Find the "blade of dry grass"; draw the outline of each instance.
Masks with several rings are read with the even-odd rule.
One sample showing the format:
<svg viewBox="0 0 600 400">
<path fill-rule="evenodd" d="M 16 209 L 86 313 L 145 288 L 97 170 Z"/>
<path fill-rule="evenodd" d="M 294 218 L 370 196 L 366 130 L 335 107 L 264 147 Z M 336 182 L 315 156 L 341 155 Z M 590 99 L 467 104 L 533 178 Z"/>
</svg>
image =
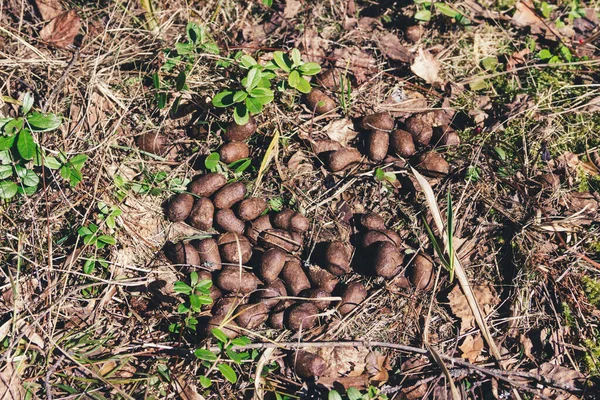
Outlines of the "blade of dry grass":
<svg viewBox="0 0 600 400">
<path fill-rule="evenodd" d="M 273 137 L 266 151 L 260 166 L 257 177 L 254 183 L 254 189 L 253 196 L 255 196 L 264 175 L 264 174 L 276 153 L 277 153 L 278 144 L 280 136 L 279 130 L 275 130 Z"/>
</svg>

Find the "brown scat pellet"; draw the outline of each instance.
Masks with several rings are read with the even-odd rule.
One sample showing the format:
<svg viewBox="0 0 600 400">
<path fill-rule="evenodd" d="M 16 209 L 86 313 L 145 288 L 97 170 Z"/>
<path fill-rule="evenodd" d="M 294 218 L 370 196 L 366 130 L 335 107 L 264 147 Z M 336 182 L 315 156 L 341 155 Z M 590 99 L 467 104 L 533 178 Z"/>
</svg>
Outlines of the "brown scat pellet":
<svg viewBox="0 0 600 400">
<path fill-rule="evenodd" d="M 225 144 L 219 149 L 220 161 L 226 164 L 230 164 L 241 159 L 248 158 L 250 154 L 250 150 L 247 144 L 243 142 L 231 142 Z"/>
<path fill-rule="evenodd" d="M 274 247 L 279 248 L 291 253 L 295 252 L 300 249 L 300 244 L 296 241 L 290 232 L 284 230 L 278 229 L 269 229 L 262 231 L 259 235 L 259 242 L 266 248 L 270 248 Z"/>
<path fill-rule="evenodd" d="M 235 312 L 236 316 L 235 321 L 237 325 L 243 328 L 250 329 L 255 329 L 267 321 L 269 315 L 269 311 L 264 303 L 259 303 L 257 304 L 249 304 L 243 305 L 238 307 Z"/>
<path fill-rule="evenodd" d="M 310 93 L 307 94 L 306 99 L 306 103 L 308 108 L 313 111 L 317 114 L 324 114 L 331 111 L 336 108 L 335 101 L 331 97 L 327 95 L 322 91 L 316 88 L 313 88 Z"/>
<path fill-rule="evenodd" d="M 258 272 L 259 276 L 267 283 L 275 281 L 281 272 L 287 260 L 287 253 L 283 250 L 279 248 L 270 248 L 265 251 L 261 257 L 261 261 L 259 265 Z"/>
<path fill-rule="evenodd" d="M 367 115 L 362 118 L 360 124 L 360 128 L 364 130 L 378 130 L 389 131 L 393 129 L 395 124 L 394 118 L 390 114 L 386 112 L 379 112 L 373 114 Z"/>
<path fill-rule="evenodd" d="M 417 290 L 428 291 L 432 290 L 435 282 L 434 264 L 429 257 L 421 253 L 415 256 L 410 265 L 409 270 L 409 275 L 408 277 L 410 282 Z"/>
<path fill-rule="evenodd" d="M 281 274 L 281 278 L 286 285 L 288 291 L 292 296 L 296 296 L 302 291 L 311 287 L 309 279 L 305 273 L 302 268 L 301 261 L 296 258 L 290 258 L 284 265 Z"/>
<path fill-rule="evenodd" d="M 197 251 L 191 244 L 182 242 L 177 243 L 173 244 L 172 243 L 166 246 L 165 253 L 167 257 L 172 263 L 177 264 L 180 268 L 189 269 L 189 266 L 200 266 L 200 259 Z"/>
<path fill-rule="evenodd" d="M 417 115 L 408 118 L 405 122 L 405 126 L 406 130 L 411 134 L 415 142 L 419 143 L 426 146 L 429 145 L 433 135 L 433 129 L 431 125 L 423 120 L 421 116 Z"/>
<path fill-rule="evenodd" d="M 369 214 L 362 214 L 359 220 L 361 227 L 368 230 L 382 230 L 386 229 L 384 219 L 380 215 L 372 213 L 367 213 Z"/>
<path fill-rule="evenodd" d="M 244 270 L 240 271 L 239 267 L 233 267 L 229 266 L 223 268 L 217 275 L 215 281 L 219 288 L 227 292 L 230 292 L 244 294 L 248 294 L 256 290 L 261 281 L 252 273 Z"/>
<path fill-rule="evenodd" d="M 281 279 L 276 279 L 276 280 L 263 287 L 259 288 L 255 293 L 254 298 L 256 302 L 260 302 L 265 304 L 269 309 L 281 309 L 280 303 L 285 303 L 286 301 L 279 298 L 287 296 L 287 291 L 284 283 Z"/>
<path fill-rule="evenodd" d="M 245 234 L 253 245 L 257 244 L 259 240 L 259 236 L 261 232 L 268 230 L 273 228 L 271 224 L 269 215 L 263 215 L 248 223 L 246 229 Z"/>
<path fill-rule="evenodd" d="M 219 270 L 222 268 L 220 252 L 219 251 L 218 245 L 216 240 L 212 238 L 206 238 L 198 241 L 195 245 L 197 251 L 200 259 L 200 265 L 213 271 L 215 270 Z"/>
<path fill-rule="evenodd" d="M 266 210 L 268 206 L 267 202 L 264 199 L 256 197 L 251 197 L 243 200 L 238 204 L 237 209 L 237 214 L 240 219 L 244 221 L 251 221 L 256 219 L 262 215 Z"/>
<path fill-rule="evenodd" d="M 350 272 L 350 263 L 352 254 L 350 246 L 340 241 L 333 241 L 328 244 L 325 250 L 325 268 L 331 273 L 337 276 L 339 276 Z"/>
<path fill-rule="evenodd" d="M 334 291 L 335 288 L 339 282 L 339 279 L 328 271 L 320 267 L 311 265 L 308 269 L 308 276 L 311 283 L 313 287 L 322 288 L 330 293 Z"/>
<path fill-rule="evenodd" d="M 331 293 L 322 288 L 312 288 L 310 289 L 306 289 L 301 292 L 299 296 L 309 299 L 315 299 L 331 297 Z M 310 301 L 315 304 L 320 311 L 324 310 L 331 304 L 331 300 L 323 300 L 319 301 Z"/>
<path fill-rule="evenodd" d="M 269 316 L 267 323 L 271 328 L 275 329 L 280 330 L 284 329 L 284 320 L 285 310 L 281 310 L 283 311 L 276 311 L 278 312 L 273 311 Z"/>
<path fill-rule="evenodd" d="M 192 193 L 200 197 L 208 197 L 212 196 L 215 192 L 222 188 L 227 182 L 225 176 L 219 173 L 209 173 L 204 175 L 196 176 L 188 186 L 188 192 Z"/>
<path fill-rule="evenodd" d="M 236 233 L 230 232 L 223 234 L 218 237 L 218 243 L 221 256 L 223 262 L 235 264 L 241 263 L 246 264 L 252 256 L 252 246 L 247 238 Z"/>
<path fill-rule="evenodd" d="M 244 183 L 240 182 L 234 182 L 228 184 L 224 186 L 215 193 L 213 197 L 213 203 L 216 209 L 226 209 L 231 208 L 238 202 L 243 200 L 246 194 L 246 187 Z"/>
<path fill-rule="evenodd" d="M 383 242 L 378 242 L 372 245 L 371 251 L 373 263 L 373 268 L 376 275 L 386 278 L 391 278 L 397 275 L 402 268 L 403 256 L 399 251 L 397 247 L 392 243 L 385 241 Z"/>
<path fill-rule="evenodd" d="M 294 231 L 299 233 L 303 233 L 309 229 L 310 224 L 308 219 L 299 213 L 290 209 L 283 209 L 283 210 L 273 215 L 272 219 L 272 223 L 273 227 L 280 229 Z"/>
<path fill-rule="evenodd" d="M 382 161 L 386 156 L 388 152 L 390 138 L 388 133 L 384 131 L 378 130 L 374 130 L 370 132 L 367 141 L 367 152 L 368 156 L 372 161 L 377 162 Z"/>
<path fill-rule="evenodd" d="M 216 211 L 214 218 L 214 222 L 216 229 L 222 232 L 233 232 L 242 235 L 245 229 L 245 223 L 236 216 L 234 212 L 230 209 L 222 209 Z"/>
<path fill-rule="evenodd" d="M 167 151 L 167 144 L 168 142 L 166 137 L 160 133 L 156 132 L 151 132 L 137 137 L 136 142 L 139 149 L 148 153 L 160 155 L 164 155 Z"/>
<path fill-rule="evenodd" d="M 366 232 L 362 235 L 361 242 L 361 247 L 366 248 L 377 242 L 384 241 L 388 241 L 399 247 L 402 245 L 402 241 L 399 235 L 395 231 L 384 229 L 386 230 L 371 230 Z"/>
<path fill-rule="evenodd" d="M 340 148 L 342 149 L 333 152 L 327 153 L 326 158 L 326 164 L 332 172 L 338 172 L 343 170 L 361 161 L 362 157 L 361 153 L 357 149 L 351 148 Z"/>
<path fill-rule="evenodd" d="M 240 335 L 241 331 L 235 321 L 231 320 L 230 318 L 226 320 L 226 315 L 216 315 L 209 318 L 205 326 L 204 332 L 205 336 L 212 336 L 211 330 L 216 328 L 220 329 L 229 339 L 233 339 Z"/>
<path fill-rule="evenodd" d="M 338 311 L 342 316 L 349 314 L 353 310 L 361 303 L 366 299 L 367 295 L 367 291 L 361 283 L 357 282 L 352 282 L 346 286 L 342 294 L 342 299 L 338 305 Z"/>
<path fill-rule="evenodd" d="M 424 153 L 419 156 L 417 165 L 416 166 L 418 170 L 422 173 L 427 176 L 434 177 L 439 177 L 447 175 L 449 172 L 449 163 L 438 153 L 433 151 L 431 152 Z"/>
<path fill-rule="evenodd" d="M 299 350 L 289 355 L 289 362 L 292 366 L 295 373 L 302 379 L 307 379 L 323 375 L 327 368 L 326 361 L 321 356 L 303 350 Z"/>
<path fill-rule="evenodd" d="M 188 217 L 192 210 L 194 203 L 194 199 L 192 195 L 185 193 L 179 193 L 171 200 L 167 208 L 167 217 L 170 221 L 175 222 L 179 222 L 184 220 Z"/>
<path fill-rule="evenodd" d="M 398 129 L 390 132 L 390 144 L 389 148 L 390 154 L 396 154 L 400 156 L 405 158 L 410 157 L 414 155 L 416 151 L 414 141 L 412 135 L 408 132 L 404 130 Z"/>
<path fill-rule="evenodd" d="M 207 231 L 211 229 L 213 225 L 214 211 L 214 207 L 212 203 L 209 198 L 204 197 L 197 198 L 192 209 L 188 217 L 188 223 L 195 228 L 203 231 Z"/>
<path fill-rule="evenodd" d="M 223 138 L 227 141 L 236 141 L 241 142 L 246 140 L 255 133 L 257 129 L 257 125 L 256 121 L 254 117 L 250 117 L 248 122 L 244 125 L 239 125 L 234 121 L 229 124 L 226 128 L 223 134 Z"/>
<path fill-rule="evenodd" d="M 318 319 L 317 315 L 319 311 L 315 304 L 307 303 L 299 303 L 288 308 L 285 317 L 285 324 L 291 331 L 298 331 L 301 329 L 305 331 L 314 327 Z"/>
</svg>

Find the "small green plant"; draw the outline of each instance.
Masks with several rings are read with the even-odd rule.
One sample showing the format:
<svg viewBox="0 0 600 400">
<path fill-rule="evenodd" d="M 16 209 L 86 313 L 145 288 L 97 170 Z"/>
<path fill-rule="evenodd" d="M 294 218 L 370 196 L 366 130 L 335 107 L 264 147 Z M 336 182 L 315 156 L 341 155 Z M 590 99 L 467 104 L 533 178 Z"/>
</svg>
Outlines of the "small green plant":
<svg viewBox="0 0 600 400">
<path fill-rule="evenodd" d="M 265 105 L 273 101 L 275 94 L 272 88 L 273 80 L 279 76 L 277 72 L 287 73 L 287 79 L 280 80 L 277 85 L 279 91 L 284 91 L 289 87 L 297 90 L 302 93 L 308 93 L 311 89 L 311 85 L 305 77 L 318 74 L 322 68 L 315 62 L 303 62 L 299 49 L 293 49 L 289 55 L 279 51 L 273 52 L 273 60 L 262 65 L 249 55 L 236 54 L 233 59 L 242 71 L 247 71 L 242 79 L 237 82 L 230 88 L 225 89 L 217 93 L 211 103 L 216 107 L 222 108 L 233 107 L 233 114 L 234 120 L 239 126 L 247 123 L 251 114 L 255 115 L 261 113 Z M 231 63 L 221 63 L 220 66 L 229 67 Z"/>
<path fill-rule="evenodd" d="M 85 226 L 81 226 L 78 231 L 78 235 L 82 238 L 85 245 L 93 245 L 98 249 L 102 249 L 108 245 L 115 245 L 116 241 L 115 237 L 107 234 L 103 234 L 99 226 L 104 223 L 110 232 L 114 232 L 117 225 L 116 218 L 120 216 L 122 212 L 117 206 L 110 207 L 105 202 L 98 202 L 98 224 L 94 223 L 90 223 Z"/>
<path fill-rule="evenodd" d="M 432 11 L 435 9 L 440 13 L 455 20 L 457 22 L 462 25 L 469 25 L 470 21 L 459 11 L 452 6 L 446 3 L 442 2 L 437 2 L 433 3 L 427 0 L 415 0 L 415 4 L 417 4 L 418 10 L 414 16 L 415 20 L 420 21 L 427 22 L 431 20 L 432 15 Z"/>
<path fill-rule="evenodd" d="M 375 173 L 374 175 L 376 180 L 379 182 L 385 183 L 387 184 L 395 182 L 397 179 L 394 173 L 392 172 L 386 172 L 381 168 L 376 168 Z"/>
<path fill-rule="evenodd" d="M 555 53 L 548 49 L 543 49 L 539 51 L 537 55 L 539 59 L 549 64 L 556 64 L 564 61 L 569 62 L 573 61 L 574 58 L 569 48 L 561 44 L 558 48 Z"/>
<path fill-rule="evenodd" d="M 166 60 L 159 72 L 154 73 L 152 77 L 153 85 L 155 89 L 155 99 L 159 109 L 165 108 L 168 101 L 169 92 L 174 89 L 179 93 L 171 107 L 172 112 L 177 112 L 182 95 L 182 92 L 188 90 L 187 82 L 187 78 L 192 71 L 197 59 L 201 54 L 206 53 L 218 55 L 220 50 L 208 33 L 205 28 L 190 21 L 186 27 L 186 36 L 187 40 L 175 43 L 175 48 L 164 50 Z M 175 74 L 176 69 L 180 71 Z"/>
<path fill-rule="evenodd" d="M 203 305 L 212 304 L 212 299 L 210 296 L 210 289 L 212 285 L 212 280 L 199 280 L 198 272 L 194 271 L 190 273 L 190 284 L 180 281 L 174 282 L 174 291 L 185 296 L 185 301 L 178 306 L 177 312 L 185 315 L 182 323 L 179 322 L 173 323 L 169 326 L 169 331 L 173 333 L 181 333 L 181 328 L 186 328 L 195 331 L 198 321 L 194 316 L 195 313 L 199 313 Z"/>
<path fill-rule="evenodd" d="M 336 390 L 329 391 L 328 396 L 328 400 L 341 400 L 345 398 L 349 400 L 387 400 L 388 398 L 386 395 L 381 393 L 379 389 L 373 386 L 369 386 L 365 392 L 363 393 L 359 390 L 357 388 L 351 387 L 346 390 L 346 396 L 344 397 Z"/>
<path fill-rule="evenodd" d="M 113 180 L 117 189 L 115 193 L 116 198 L 122 201 L 130 191 L 139 194 L 148 194 L 154 196 L 158 196 L 166 191 L 178 193 L 186 190 L 189 179 L 173 178 L 169 178 L 167 172 L 163 171 L 153 172 L 145 170 L 142 173 L 143 178 L 139 181 L 135 180 L 128 180 L 121 175 L 117 174 L 114 176 Z"/>
<path fill-rule="evenodd" d="M 582 281 L 584 285 L 583 288 L 587 298 L 590 303 L 591 304 L 597 307 L 600 307 L 600 281 L 598 280 L 584 275 L 582 278 Z"/>
<path fill-rule="evenodd" d="M 18 194 L 25 195 L 30 195 L 36 192 L 40 183 L 40 178 L 35 167 L 45 167 L 52 170 L 59 170 L 61 176 L 70 182 L 71 186 L 77 185 L 82 179 L 81 170 L 88 157 L 84 155 L 77 155 L 69 159 L 61 152 L 58 157 L 48 156 L 43 148 L 38 145 L 36 136 L 57 129 L 62 121 L 61 117 L 51 113 L 41 113 L 33 110 L 34 97 L 28 92 L 24 97 L 21 108 L 22 117 L 10 118 L 0 117 L 0 199 L 9 200 Z"/>
</svg>

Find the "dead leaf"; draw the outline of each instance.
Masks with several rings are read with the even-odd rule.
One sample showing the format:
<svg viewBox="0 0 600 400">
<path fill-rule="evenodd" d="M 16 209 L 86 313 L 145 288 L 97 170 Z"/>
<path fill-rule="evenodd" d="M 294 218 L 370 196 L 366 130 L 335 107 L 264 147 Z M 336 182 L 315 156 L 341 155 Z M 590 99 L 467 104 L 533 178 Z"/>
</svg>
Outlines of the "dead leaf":
<svg viewBox="0 0 600 400">
<path fill-rule="evenodd" d="M 441 81 L 439 77 L 439 73 L 441 68 L 440 62 L 428 51 L 419 48 L 419 53 L 417 57 L 416 56 L 413 63 L 411 66 L 411 71 L 416 75 L 424 80 L 428 83 L 433 84 Z"/>
<path fill-rule="evenodd" d="M 300 11 L 302 8 L 302 2 L 301 2 L 297 0 L 286 0 L 286 2 L 283 13 L 283 17 L 287 19 L 291 19 L 295 17 Z"/>
<path fill-rule="evenodd" d="M 449 304 L 454 315 L 458 317 L 461 321 L 460 333 L 466 332 L 475 327 L 474 317 L 466 298 L 462 292 L 459 285 L 456 285 L 448 295 Z M 477 285 L 472 287 L 473 293 L 477 301 L 484 316 L 486 317 L 492 313 L 500 300 L 492 286 L 488 284 L 483 285 Z"/>
<path fill-rule="evenodd" d="M 49 22 L 40 32 L 40 37 L 44 40 L 58 47 L 65 48 L 73 44 L 73 42 L 81 27 L 81 21 L 75 10 L 71 10 L 61 14 Z"/>
<path fill-rule="evenodd" d="M 327 368 L 323 375 L 325 377 L 360 376 L 365 372 L 366 362 L 365 360 L 369 352 L 366 348 L 344 347 L 324 347 L 316 350 L 315 353 L 322 357 L 326 361 Z"/>
<path fill-rule="evenodd" d="M 6 365 L 3 371 L 0 372 L 0 400 L 20 400 L 24 398 L 24 389 L 22 386 L 20 377 L 14 369 L 10 360 L 5 360 L 4 365 Z"/>
<path fill-rule="evenodd" d="M 185 381 L 181 378 L 176 378 L 174 383 L 178 389 L 179 395 L 182 400 L 204 400 L 204 397 L 198 393 L 195 385 Z"/>
<path fill-rule="evenodd" d="M 356 47 L 352 47 L 350 48 L 338 48 L 333 51 L 332 56 L 336 61 L 334 65 L 344 71 L 347 67 L 352 72 L 358 85 L 362 84 L 367 80 L 370 73 L 370 70 L 376 66 L 376 62 L 374 58 L 360 48 Z"/>
<path fill-rule="evenodd" d="M 347 146 L 349 142 L 355 138 L 358 133 L 354 129 L 354 125 L 351 120 L 346 118 L 341 118 L 343 119 L 334 120 L 329 123 L 324 129 L 328 137 L 333 140 L 339 142 L 343 146 Z"/>
<path fill-rule="evenodd" d="M 562 387 L 570 391 L 577 391 L 584 387 L 585 383 L 585 378 L 583 374 L 577 371 L 566 368 L 561 366 L 546 362 L 536 369 L 529 371 L 535 373 L 558 384 Z M 558 395 L 553 394 L 556 391 L 549 388 L 543 388 L 543 394 L 550 397 L 551 396 L 555 399 L 577 399 L 578 397 L 557 389 Z"/>
<path fill-rule="evenodd" d="M 379 19 L 370 17 L 361 17 L 358 21 L 357 23 L 360 29 L 365 31 L 366 32 L 370 32 L 376 29 L 377 28 L 382 28 L 383 25 Z"/>
<path fill-rule="evenodd" d="M 515 13 L 512 18 L 512 22 L 516 25 L 522 27 L 530 27 L 532 33 L 537 34 L 542 33 L 543 22 L 539 16 L 534 12 L 534 6 L 528 2 L 520 1 L 515 4 Z"/>
<path fill-rule="evenodd" d="M 307 173 L 313 172 L 313 167 L 305 155 L 303 151 L 298 151 L 291 156 L 287 163 L 288 172 L 292 174 L 291 178 Z"/>
<path fill-rule="evenodd" d="M 507 63 L 507 71 L 511 71 L 515 69 L 517 66 L 522 65 L 525 63 L 525 56 L 529 55 L 531 52 L 528 47 L 517 52 L 515 52 L 508 58 Z"/>
<path fill-rule="evenodd" d="M 471 363 L 475 363 L 477 359 L 481 354 L 483 350 L 484 343 L 482 338 L 480 334 L 467 336 L 460 347 L 462 353 L 461 357 L 467 360 Z"/>
<path fill-rule="evenodd" d="M 389 378 L 389 372 L 390 367 L 388 363 L 388 357 L 383 355 L 376 351 L 371 351 L 367 356 L 365 360 L 366 362 L 366 370 L 369 374 L 369 378 L 370 382 L 375 384 L 378 386 L 382 384 L 387 382 Z"/>
<path fill-rule="evenodd" d="M 322 63 L 323 60 L 329 47 L 329 42 L 322 37 L 316 29 L 310 28 L 305 30 L 303 35 L 300 36 L 296 42 L 296 47 L 301 47 L 304 51 L 304 59 L 309 62 L 313 62 Z"/>
<path fill-rule="evenodd" d="M 60 15 L 64 11 L 59 1 L 60 0 L 35 0 L 35 4 L 38 11 L 44 21 L 48 21 Z"/>
<path fill-rule="evenodd" d="M 399 37 L 395 34 L 388 32 L 380 37 L 378 41 L 378 46 L 382 53 L 391 59 L 394 60 L 406 63 L 410 63 L 413 59 L 413 55 L 409 51 L 400 41 Z"/>
</svg>

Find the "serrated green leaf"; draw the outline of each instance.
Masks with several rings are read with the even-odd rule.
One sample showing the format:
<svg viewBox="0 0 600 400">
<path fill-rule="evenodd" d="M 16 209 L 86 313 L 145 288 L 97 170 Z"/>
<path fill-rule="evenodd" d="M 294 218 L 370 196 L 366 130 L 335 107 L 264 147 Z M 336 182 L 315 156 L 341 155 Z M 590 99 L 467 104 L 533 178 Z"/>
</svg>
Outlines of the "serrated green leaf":
<svg viewBox="0 0 600 400">
<path fill-rule="evenodd" d="M 211 362 L 216 360 L 219 358 L 212 351 L 205 349 L 195 349 L 194 354 L 197 358 L 202 360 Z"/>
<path fill-rule="evenodd" d="M 302 93 L 307 94 L 312 90 L 312 87 L 309 81 L 303 78 L 300 78 L 296 87 L 296 89 Z"/>
<path fill-rule="evenodd" d="M 417 12 L 416 12 L 414 16 L 415 20 L 422 21 L 430 21 L 431 17 L 431 12 L 428 10 L 421 10 Z"/>
<path fill-rule="evenodd" d="M 33 128 L 33 130 L 42 132 L 46 131 L 50 131 L 55 129 L 59 127 L 62 121 L 60 117 L 54 114 L 43 114 L 34 112 L 29 116 L 27 117 L 27 121 Z"/>
<path fill-rule="evenodd" d="M 3 199 L 10 199 L 16 195 L 18 191 L 18 187 L 14 182 L 10 181 L 0 181 L 0 198 Z"/>
<path fill-rule="evenodd" d="M 302 74 L 306 76 L 310 76 L 318 74 L 321 70 L 321 66 L 318 64 L 314 62 L 309 62 L 300 66 L 298 69 Z"/>
<path fill-rule="evenodd" d="M 234 121 L 239 125 L 245 125 L 249 120 L 249 114 L 248 109 L 245 103 L 238 103 L 235 105 L 234 112 Z"/>
<path fill-rule="evenodd" d="M 225 364 L 220 364 L 216 367 L 221 373 L 228 381 L 232 383 L 236 383 L 237 381 L 237 375 L 236 373 L 229 365 Z"/>
<path fill-rule="evenodd" d="M 254 67 L 249 70 L 249 71 L 246 78 L 247 79 L 246 84 L 246 90 L 249 92 L 255 88 L 261 80 L 262 76 L 260 69 L 258 67 Z"/>
<path fill-rule="evenodd" d="M 22 103 L 22 111 L 23 115 L 25 115 L 30 111 L 32 107 L 34 102 L 34 98 L 32 94 L 28 92 L 24 95 Z"/>
<path fill-rule="evenodd" d="M 216 94 L 212 100 L 212 104 L 216 107 L 221 107 L 221 108 L 230 106 L 234 104 L 233 95 L 233 91 L 229 90 L 224 90 Z"/>
<path fill-rule="evenodd" d="M 273 60 L 276 65 L 280 68 L 286 72 L 290 72 L 292 64 L 288 57 L 283 52 L 279 51 L 275 51 L 273 54 Z"/>
<path fill-rule="evenodd" d="M 295 88 L 296 88 L 300 79 L 301 79 L 300 76 L 299 72 L 296 70 L 292 70 L 288 77 L 288 83 L 290 87 Z"/>
<path fill-rule="evenodd" d="M 17 139 L 17 148 L 19 153 L 22 158 L 26 160 L 30 160 L 34 157 L 36 149 L 36 145 L 34 141 L 33 137 L 28 131 L 24 129 L 19 132 Z"/>
</svg>

